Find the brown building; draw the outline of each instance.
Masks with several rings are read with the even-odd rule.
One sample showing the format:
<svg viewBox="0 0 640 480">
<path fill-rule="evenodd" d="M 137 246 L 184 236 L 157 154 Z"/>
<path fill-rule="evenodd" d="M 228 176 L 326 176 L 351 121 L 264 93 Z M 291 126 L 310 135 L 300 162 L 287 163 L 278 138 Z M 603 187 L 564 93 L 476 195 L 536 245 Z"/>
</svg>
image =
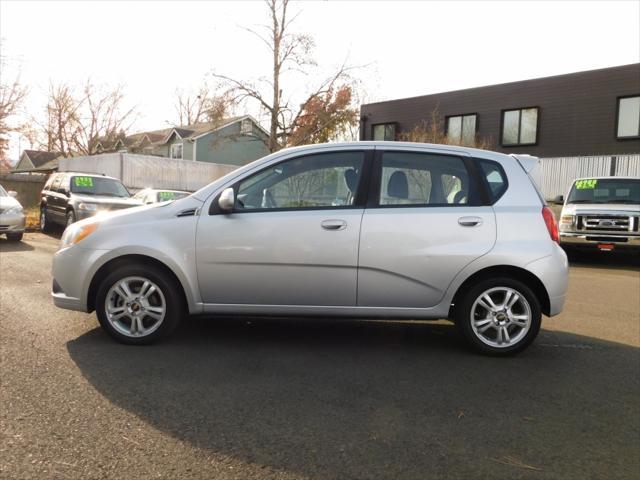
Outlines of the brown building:
<svg viewBox="0 0 640 480">
<path fill-rule="evenodd" d="M 400 134 L 431 118 L 435 109 L 441 118 L 443 132 L 454 142 L 463 144 L 472 142 L 475 137 L 490 141 L 492 149 L 507 153 L 526 153 L 540 157 L 555 157 L 636 154 L 640 152 L 640 63 L 621 66 L 449 92 L 361 105 L 361 140 L 397 140 Z"/>
</svg>

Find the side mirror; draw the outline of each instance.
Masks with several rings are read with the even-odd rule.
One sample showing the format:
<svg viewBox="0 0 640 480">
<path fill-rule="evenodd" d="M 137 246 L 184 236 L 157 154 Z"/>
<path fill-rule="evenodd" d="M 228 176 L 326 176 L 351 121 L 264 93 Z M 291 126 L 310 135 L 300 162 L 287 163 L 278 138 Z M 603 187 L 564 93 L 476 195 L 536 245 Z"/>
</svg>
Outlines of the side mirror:
<svg viewBox="0 0 640 480">
<path fill-rule="evenodd" d="M 62 188 L 58 188 L 57 191 L 59 193 L 64 194 L 62 195 L 68 196 L 68 191 L 67 193 L 66 189 Z"/>
<path fill-rule="evenodd" d="M 557 205 L 563 205 L 564 203 L 564 199 L 563 195 L 559 195 L 554 198 L 553 203 Z"/>
<path fill-rule="evenodd" d="M 12 190 L 11 190 L 7 192 L 10 197 L 15 198 L 17 197 L 17 192 Z"/>
<path fill-rule="evenodd" d="M 230 212 L 234 209 L 235 205 L 235 194 L 233 188 L 226 188 L 221 194 L 218 200 L 218 204 L 221 210 L 225 212 Z"/>
</svg>

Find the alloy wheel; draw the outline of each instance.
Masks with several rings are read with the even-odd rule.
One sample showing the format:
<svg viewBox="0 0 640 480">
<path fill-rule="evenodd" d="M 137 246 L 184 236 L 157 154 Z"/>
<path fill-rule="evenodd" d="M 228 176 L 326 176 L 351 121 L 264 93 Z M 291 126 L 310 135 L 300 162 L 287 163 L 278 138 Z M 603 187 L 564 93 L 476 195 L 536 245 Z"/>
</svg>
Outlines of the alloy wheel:
<svg viewBox="0 0 640 480">
<path fill-rule="evenodd" d="M 164 321 L 167 310 L 165 297 L 160 287 L 149 279 L 139 276 L 133 276 L 121 279 L 112 285 L 108 291 L 105 300 L 105 311 L 107 319 L 114 329 L 123 335 L 130 337 L 144 337 L 157 330 Z"/>
<path fill-rule="evenodd" d="M 494 287 L 481 293 L 473 304 L 471 309 L 470 318 L 472 329 L 477 338 L 487 345 L 497 348 L 505 348 L 513 346 L 523 339 L 531 327 L 532 319 L 531 307 L 523 294 L 512 288 L 506 287 Z"/>
</svg>

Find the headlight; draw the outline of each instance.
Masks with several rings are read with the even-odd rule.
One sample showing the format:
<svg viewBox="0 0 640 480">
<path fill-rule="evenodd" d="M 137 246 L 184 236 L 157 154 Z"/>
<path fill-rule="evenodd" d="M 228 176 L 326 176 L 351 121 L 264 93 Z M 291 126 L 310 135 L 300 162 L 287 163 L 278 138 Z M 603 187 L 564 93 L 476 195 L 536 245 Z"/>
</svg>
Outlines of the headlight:
<svg viewBox="0 0 640 480">
<path fill-rule="evenodd" d="M 573 215 L 562 215 L 560 219 L 559 225 L 561 230 L 565 230 L 568 229 L 574 225 L 575 220 L 575 216 Z"/>
<path fill-rule="evenodd" d="M 23 212 L 23 207 L 19 205 L 17 205 L 6 210 L 4 213 L 9 214 L 19 214 Z"/>
<path fill-rule="evenodd" d="M 75 223 L 66 228 L 62 236 L 60 249 L 66 248 L 79 242 L 91 234 L 99 227 L 99 221 L 92 221 L 87 223 L 83 222 Z"/>
<path fill-rule="evenodd" d="M 81 210 L 90 211 L 96 211 L 97 209 L 97 204 L 89 203 L 84 203 L 82 202 L 78 204 L 78 208 Z"/>
</svg>

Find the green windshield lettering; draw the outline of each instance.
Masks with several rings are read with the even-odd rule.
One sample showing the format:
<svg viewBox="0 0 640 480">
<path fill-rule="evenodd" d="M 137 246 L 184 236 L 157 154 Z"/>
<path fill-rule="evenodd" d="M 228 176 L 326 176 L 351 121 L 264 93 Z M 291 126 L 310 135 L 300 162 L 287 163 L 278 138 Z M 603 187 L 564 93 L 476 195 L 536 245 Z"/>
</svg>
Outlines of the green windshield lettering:
<svg viewBox="0 0 640 480">
<path fill-rule="evenodd" d="M 78 176 L 74 177 L 74 185 L 77 187 L 93 187 L 93 181 L 92 177 L 84 176 Z"/>
<path fill-rule="evenodd" d="M 174 199 L 175 195 L 175 193 L 173 192 L 159 192 L 158 195 L 160 200 L 163 201 L 170 200 Z"/>
<path fill-rule="evenodd" d="M 576 184 L 576 189 L 581 190 L 590 189 L 594 189 L 597 185 L 598 180 L 596 179 L 584 179 L 582 180 L 577 180 L 575 186 Z"/>
</svg>

